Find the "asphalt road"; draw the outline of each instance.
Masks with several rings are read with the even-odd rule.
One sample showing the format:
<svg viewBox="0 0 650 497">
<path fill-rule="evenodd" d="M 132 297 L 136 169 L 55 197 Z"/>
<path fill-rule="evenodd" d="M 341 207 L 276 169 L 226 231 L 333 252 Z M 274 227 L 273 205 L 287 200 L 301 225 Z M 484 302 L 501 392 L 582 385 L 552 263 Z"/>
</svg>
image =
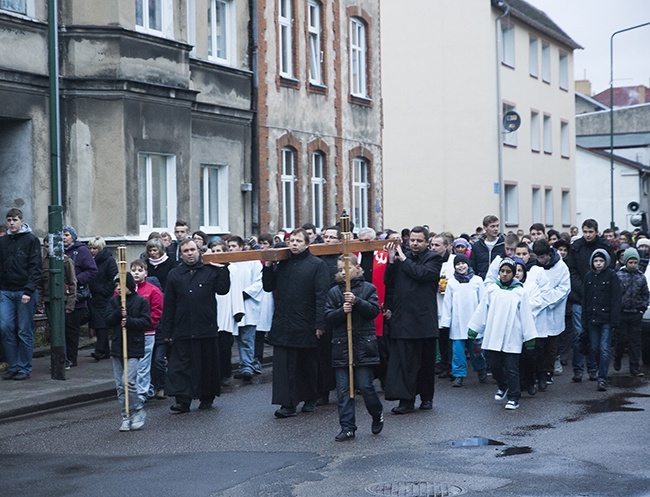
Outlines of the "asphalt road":
<svg viewBox="0 0 650 497">
<path fill-rule="evenodd" d="M 147 406 L 148 420 L 142 431 L 119 433 L 119 408 L 116 401 L 97 402 L 0 423 L 0 493 L 4 496 L 111 496 L 348 497 L 379 495 L 558 496 L 650 496 L 650 381 L 616 375 L 608 392 L 596 392 L 595 382 L 572 383 L 567 372 L 546 391 L 532 398 L 524 394 L 519 411 L 507 411 L 493 399 L 495 384 L 480 385 L 474 376 L 467 379 L 463 388 L 451 388 L 448 380 L 437 380 L 433 411 L 419 411 L 402 417 L 387 413 L 384 431 L 376 437 L 370 433 L 370 417 L 357 399 L 357 439 L 340 444 L 333 441 L 339 429 L 335 404 L 318 408 L 317 412 L 283 420 L 273 418 L 269 370 L 250 385 L 233 387 L 216 400 L 217 409 L 177 415 L 169 413 L 170 401 L 156 401 Z M 454 446 L 470 437 L 482 437 L 505 445 Z M 387 412 L 395 404 L 385 403 Z"/>
</svg>

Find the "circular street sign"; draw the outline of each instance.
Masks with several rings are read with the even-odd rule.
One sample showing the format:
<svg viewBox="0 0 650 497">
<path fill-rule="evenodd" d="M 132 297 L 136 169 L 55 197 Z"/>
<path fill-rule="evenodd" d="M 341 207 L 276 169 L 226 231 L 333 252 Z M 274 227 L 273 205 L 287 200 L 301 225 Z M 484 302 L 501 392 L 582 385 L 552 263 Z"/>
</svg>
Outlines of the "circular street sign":
<svg viewBox="0 0 650 497">
<path fill-rule="evenodd" d="M 504 114 L 503 120 L 503 124 L 504 128 L 507 132 L 514 132 L 520 127 L 521 123 L 521 119 L 518 113 L 514 111 L 509 111 Z"/>
</svg>

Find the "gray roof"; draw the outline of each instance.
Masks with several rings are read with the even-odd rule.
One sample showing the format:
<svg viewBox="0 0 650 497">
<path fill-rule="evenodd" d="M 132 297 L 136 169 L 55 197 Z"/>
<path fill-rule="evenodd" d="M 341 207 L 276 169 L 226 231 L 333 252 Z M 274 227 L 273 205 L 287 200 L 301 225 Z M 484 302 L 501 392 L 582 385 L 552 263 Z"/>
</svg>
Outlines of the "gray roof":
<svg viewBox="0 0 650 497">
<path fill-rule="evenodd" d="M 503 0 L 510 8 L 509 14 L 513 17 L 537 30 L 541 33 L 566 46 L 574 50 L 583 48 L 568 35 L 543 12 L 523 0 Z M 497 3 L 493 0 L 493 6 Z"/>
</svg>

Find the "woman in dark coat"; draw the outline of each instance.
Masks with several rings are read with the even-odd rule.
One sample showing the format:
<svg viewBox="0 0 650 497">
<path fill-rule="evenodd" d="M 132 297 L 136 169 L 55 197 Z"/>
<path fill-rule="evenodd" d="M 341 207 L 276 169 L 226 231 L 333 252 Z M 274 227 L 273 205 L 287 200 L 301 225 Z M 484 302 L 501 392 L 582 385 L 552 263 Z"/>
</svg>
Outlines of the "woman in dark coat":
<svg viewBox="0 0 650 497">
<path fill-rule="evenodd" d="M 118 272 L 117 264 L 111 251 L 107 248 L 103 237 L 95 237 L 88 242 L 88 247 L 95 260 L 98 272 L 96 277 L 89 283 L 91 294 L 89 302 L 90 316 L 90 326 L 94 331 L 96 338 L 94 353 L 89 354 L 97 361 L 110 358 L 109 341 L 109 330 L 105 320 L 106 311 L 110 298 L 114 292 L 114 278 Z"/>
</svg>

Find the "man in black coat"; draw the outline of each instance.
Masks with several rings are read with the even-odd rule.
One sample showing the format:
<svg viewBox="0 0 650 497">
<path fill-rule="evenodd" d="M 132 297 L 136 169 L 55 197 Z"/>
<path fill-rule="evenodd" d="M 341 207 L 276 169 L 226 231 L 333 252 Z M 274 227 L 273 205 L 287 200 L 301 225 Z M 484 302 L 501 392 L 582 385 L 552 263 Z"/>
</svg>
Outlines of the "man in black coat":
<svg viewBox="0 0 650 497">
<path fill-rule="evenodd" d="M 325 331 L 324 314 L 327 294 L 331 281 L 327 264 L 309 252 L 309 237 L 304 229 L 300 228 L 292 232 L 289 239 L 290 258 L 277 264 L 266 262 L 263 271 L 263 285 L 266 292 L 274 292 L 274 311 L 271 329 L 267 338 L 268 342 L 274 346 L 273 369 L 273 392 L 272 403 L 282 407 L 274 412 L 277 418 L 287 418 L 297 415 L 296 406 L 304 400 L 303 412 L 313 412 L 318 396 L 317 382 L 318 370 L 318 340 Z"/>
<path fill-rule="evenodd" d="M 569 296 L 569 302 L 571 306 L 574 331 L 573 348 L 573 359 L 572 363 L 574 372 L 573 382 L 581 382 L 586 359 L 584 355 L 580 353 L 580 337 L 583 332 L 582 314 L 583 289 L 585 277 L 591 269 L 591 256 L 596 249 L 603 249 L 610 255 L 610 268 L 614 267 L 616 259 L 610 244 L 605 237 L 598 235 L 598 223 L 593 219 L 587 219 L 582 224 L 583 236 L 571 244 L 567 261 L 571 279 L 571 292 Z M 598 366 L 593 357 L 589 356 L 587 367 L 590 380 L 596 381 Z"/>
<path fill-rule="evenodd" d="M 469 260 L 472 268 L 476 274 L 485 280 L 490 264 L 497 255 L 505 257 L 505 238 L 499 232 L 500 227 L 498 218 L 493 215 L 488 215 L 483 220 L 483 225 L 485 234 L 473 244 Z"/>
<path fill-rule="evenodd" d="M 204 265 L 200 258 L 199 250 L 193 239 L 184 239 L 179 244 L 182 263 L 168 274 L 165 290 L 161 330 L 165 341 L 171 345 L 168 360 L 168 373 L 165 392 L 176 397 L 176 404 L 171 406 L 171 410 L 178 413 L 189 412 L 192 399 L 200 399 L 199 409 L 211 409 L 215 396 L 220 395 L 220 377 L 218 345 L 217 308 L 214 294 L 225 295 L 230 289 L 230 277 L 228 267 L 214 267 L 215 265 Z"/>
<path fill-rule="evenodd" d="M 415 398 L 419 393 L 421 401 L 420 409 L 431 410 L 434 393 L 436 342 L 438 335 L 437 291 L 442 263 L 442 258 L 428 249 L 429 231 L 418 225 L 410 231 L 409 250 L 403 251 L 401 247 L 392 242 L 387 245 L 388 255 L 388 265 L 385 275 L 387 291 L 392 293 L 391 316 L 390 354 L 386 381 L 385 396 L 386 400 L 399 400 L 399 405 L 391 410 L 396 414 L 406 414 L 414 411 Z"/>
</svg>

